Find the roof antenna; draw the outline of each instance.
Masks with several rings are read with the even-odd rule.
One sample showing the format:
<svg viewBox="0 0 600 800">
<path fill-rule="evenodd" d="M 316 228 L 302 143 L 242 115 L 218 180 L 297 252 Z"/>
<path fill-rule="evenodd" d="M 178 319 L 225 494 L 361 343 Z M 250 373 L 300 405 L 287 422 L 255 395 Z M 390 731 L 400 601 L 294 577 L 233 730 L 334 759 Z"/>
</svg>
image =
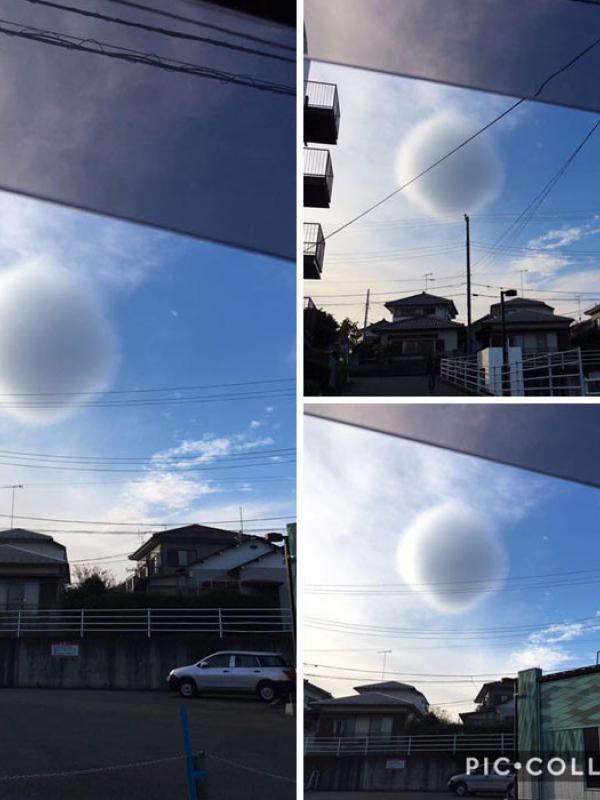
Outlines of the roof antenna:
<svg viewBox="0 0 600 800">
<path fill-rule="evenodd" d="M 240 520 L 240 534 L 238 538 L 240 542 L 244 533 L 243 513 L 243 509 L 241 505 L 239 508 Z"/>
<path fill-rule="evenodd" d="M 16 484 L 12 485 L 7 485 L 0 488 L 10 489 L 12 490 L 11 511 L 11 516 L 10 529 L 12 530 L 14 526 L 14 517 L 15 495 L 15 490 L 24 488 L 22 484 Z"/>
</svg>

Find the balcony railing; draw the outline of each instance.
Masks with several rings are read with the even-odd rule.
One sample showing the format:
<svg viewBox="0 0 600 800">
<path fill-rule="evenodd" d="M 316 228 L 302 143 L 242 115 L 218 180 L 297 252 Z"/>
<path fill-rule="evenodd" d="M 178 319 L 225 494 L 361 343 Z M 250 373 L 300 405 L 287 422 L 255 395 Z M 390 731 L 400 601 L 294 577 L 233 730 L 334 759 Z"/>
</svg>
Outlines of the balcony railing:
<svg viewBox="0 0 600 800">
<path fill-rule="evenodd" d="M 330 154 L 328 150 L 317 148 L 304 148 L 304 205 L 310 207 L 328 208 L 330 204 L 333 184 L 333 168 Z"/>
<path fill-rule="evenodd" d="M 304 141 L 325 144 L 336 145 L 338 139 L 340 120 L 340 110 L 337 86 L 333 84 L 307 81 L 305 85 L 304 124 Z"/>
<path fill-rule="evenodd" d="M 515 745 L 513 734 L 500 733 L 496 734 L 468 734 L 397 736 L 330 737 L 308 736 L 305 740 L 305 755 L 328 756 L 396 754 L 410 755 L 411 753 L 444 752 L 453 754 L 475 752 L 512 753 Z"/>
<path fill-rule="evenodd" d="M 321 277 L 323 265 L 325 246 L 325 241 L 320 223 L 304 223 L 304 279 L 317 279 Z"/>
<path fill-rule="evenodd" d="M 290 610 L 272 609 L 229 609 L 225 608 L 145 609 L 64 609 L 0 611 L 0 637 L 53 636 L 57 635 L 81 638 L 89 635 L 110 633 L 131 634 L 142 634 L 148 637 L 173 633 L 214 634 L 222 638 L 228 635 L 289 633 L 292 629 L 292 618 Z"/>
</svg>

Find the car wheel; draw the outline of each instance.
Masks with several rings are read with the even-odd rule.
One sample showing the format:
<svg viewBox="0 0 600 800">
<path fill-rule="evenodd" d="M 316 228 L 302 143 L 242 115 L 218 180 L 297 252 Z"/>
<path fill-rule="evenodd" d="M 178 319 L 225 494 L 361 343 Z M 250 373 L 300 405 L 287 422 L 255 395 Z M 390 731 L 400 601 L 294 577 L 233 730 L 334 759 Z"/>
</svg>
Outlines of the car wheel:
<svg viewBox="0 0 600 800">
<path fill-rule="evenodd" d="M 258 684 L 257 693 L 261 701 L 266 702 L 270 702 L 274 700 L 276 696 L 276 692 L 274 684 L 268 681 L 264 681 Z"/>
<path fill-rule="evenodd" d="M 464 797 L 468 795 L 468 790 L 466 784 L 463 782 L 459 782 L 455 784 L 454 789 L 455 794 L 459 797 Z"/>
<path fill-rule="evenodd" d="M 195 683 L 192 679 L 188 678 L 184 678 L 180 680 L 178 688 L 180 695 L 185 698 L 190 698 L 196 695 L 196 687 Z"/>
</svg>

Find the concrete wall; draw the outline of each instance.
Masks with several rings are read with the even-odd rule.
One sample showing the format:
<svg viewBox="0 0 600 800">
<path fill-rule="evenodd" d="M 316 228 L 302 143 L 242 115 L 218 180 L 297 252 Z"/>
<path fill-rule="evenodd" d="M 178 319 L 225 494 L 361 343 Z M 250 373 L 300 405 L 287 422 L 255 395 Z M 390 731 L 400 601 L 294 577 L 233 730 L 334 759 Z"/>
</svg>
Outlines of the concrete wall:
<svg viewBox="0 0 600 800">
<path fill-rule="evenodd" d="M 319 773 L 317 788 L 321 791 L 441 791 L 447 791 L 447 781 L 451 776 L 465 771 L 465 761 L 464 757 L 441 753 L 411 755 L 327 758 L 308 756 L 305 763 L 305 781 L 309 781 L 314 770 Z M 395 760 L 404 761 L 404 768 L 390 768 Z"/>
<path fill-rule="evenodd" d="M 163 689 L 167 674 L 172 668 L 196 662 L 213 652 L 221 650 L 259 650 L 280 652 L 292 659 L 290 638 L 286 636 L 246 636 L 230 637 L 170 635 L 149 638 L 139 635 L 95 635 L 80 640 L 73 638 L 68 641 L 79 644 L 79 657 L 61 658 L 51 654 L 52 643 L 61 640 L 47 637 L 14 639 L 0 638 L 0 688 L 11 687 L 139 689 Z"/>
</svg>

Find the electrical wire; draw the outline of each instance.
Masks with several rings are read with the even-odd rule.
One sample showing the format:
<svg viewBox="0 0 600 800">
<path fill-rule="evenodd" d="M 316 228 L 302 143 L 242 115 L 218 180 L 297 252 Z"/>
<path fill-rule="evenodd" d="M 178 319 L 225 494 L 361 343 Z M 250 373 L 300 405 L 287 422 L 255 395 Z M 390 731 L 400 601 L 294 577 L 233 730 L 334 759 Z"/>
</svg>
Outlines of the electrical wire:
<svg viewBox="0 0 600 800">
<path fill-rule="evenodd" d="M 503 119 L 527 100 L 539 97 L 548 84 L 555 78 L 567 70 L 593 49 L 600 44 L 600 38 L 598 38 L 580 52 L 567 63 L 547 77 L 540 85 L 534 94 L 529 98 L 522 97 L 498 115 L 433 163 L 380 200 L 324 237 L 325 241 L 331 238 L 366 216 L 424 176 L 458 152 L 479 136 Z"/>
<path fill-rule="evenodd" d="M 201 43 L 254 55 L 296 64 L 296 58 L 271 53 L 220 40 L 213 39 L 170 29 L 150 25 L 104 14 L 78 8 L 49 0 L 23 0 L 33 5 L 40 5 L 98 20 L 160 34 L 173 38 L 182 39 Z"/>
<path fill-rule="evenodd" d="M 296 97 L 296 87 L 264 80 L 247 75 L 235 74 L 150 53 L 146 53 L 83 37 L 76 37 L 50 30 L 46 31 L 35 27 L 0 19 L 0 34 L 37 42 L 65 49 L 98 55 L 123 61 L 158 68 L 166 71 L 214 80 L 224 83 L 233 84 L 281 95 Z M 4 26 L 13 26 L 12 30 Z"/>
<path fill-rule="evenodd" d="M 225 27 L 205 22 L 163 10 L 155 9 L 138 2 L 133 2 L 133 0 L 108 0 L 108 2 L 124 7 L 132 8 L 146 12 L 146 13 L 159 15 L 163 17 L 227 34 L 232 36 L 244 38 L 248 40 L 268 45 L 275 48 L 284 49 L 294 53 L 296 52 L 295 46 L 291 46 Z"/>
</svg>

